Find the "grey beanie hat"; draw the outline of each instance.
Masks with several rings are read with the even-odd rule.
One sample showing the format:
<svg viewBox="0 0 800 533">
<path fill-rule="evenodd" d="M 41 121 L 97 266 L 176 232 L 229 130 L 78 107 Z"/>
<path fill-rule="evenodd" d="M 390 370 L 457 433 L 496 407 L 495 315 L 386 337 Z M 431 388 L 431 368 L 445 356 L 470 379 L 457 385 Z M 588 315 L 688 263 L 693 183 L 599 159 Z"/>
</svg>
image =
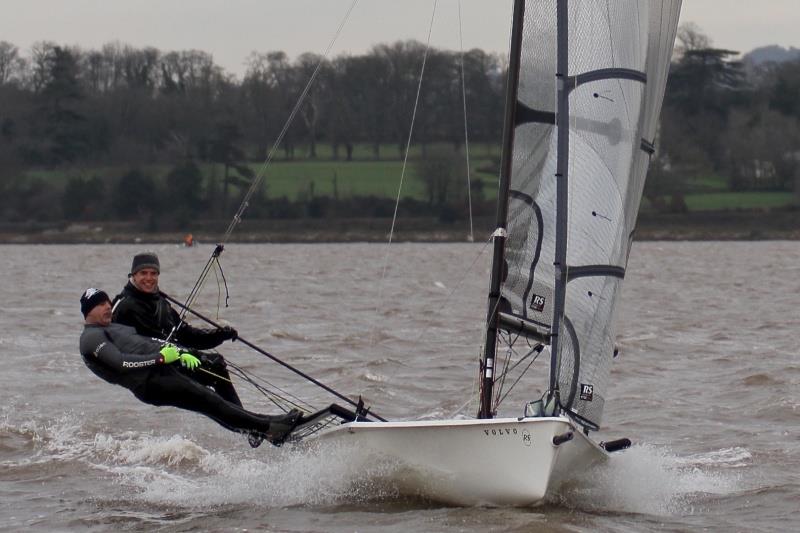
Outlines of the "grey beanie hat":
<svg viewBox="0 0 800 533">
<path fill-rule="evenodd" d="M 136 254 L 133 259 L 130 274 L 132 275 L 143 269 L 149 268 L 155 269 L 160 274 L 160 265 L 158 257 L 154 252 L 147 251 Z"/>
</svg>

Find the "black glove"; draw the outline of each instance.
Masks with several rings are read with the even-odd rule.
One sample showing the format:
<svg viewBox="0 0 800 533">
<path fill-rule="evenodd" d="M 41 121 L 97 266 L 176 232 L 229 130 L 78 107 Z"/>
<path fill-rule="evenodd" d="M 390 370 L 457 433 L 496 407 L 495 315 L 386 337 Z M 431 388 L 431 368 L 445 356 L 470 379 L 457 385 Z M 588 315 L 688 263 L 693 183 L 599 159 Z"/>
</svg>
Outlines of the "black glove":
<svg viewBox="0 0 800 533">
<path fill-rule="evenodd" d="M 228 326 L 223 327 L 218 329 L 217 333 L 223 341 L 226 340 L 230 340 L 234 341 L 238 338 L 238 334 L 237 330 L 232 327 Z"/>
</svg>

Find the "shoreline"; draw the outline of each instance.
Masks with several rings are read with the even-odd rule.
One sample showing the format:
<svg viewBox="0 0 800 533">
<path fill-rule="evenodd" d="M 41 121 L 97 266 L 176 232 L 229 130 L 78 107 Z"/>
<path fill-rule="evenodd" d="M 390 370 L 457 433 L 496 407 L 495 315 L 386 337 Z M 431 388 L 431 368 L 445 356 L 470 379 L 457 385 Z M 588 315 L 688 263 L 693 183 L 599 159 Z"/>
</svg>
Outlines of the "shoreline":
<svg viewBox="0 0 800 533">
<path fill-rule="evenodd" d="M 682 214 L 660 214 L 646 213 L 640 214 L 634 239 L 641 241 L 800 240 L 800 211 L 763 211 L 705 212 Z M 166 230 L 146 231 L 141 222 L 95 222 L 50 224 L 34 223 L 0 224 L 0 244 L 182 244 L 186 233 L 192 233 L 196 242 L 204 244 L 218 242 L 223 236 L 228 221 L 204 221 L 187 226 L 186 231 Z M 391 218 L 305 219 L 244 220 L 227 241 L 233 243 L 325 243 L 348 242 L 387 242 L 391 225 Z M 469 221 L 442 222 L 434 218 L 401 219 L 395 224 L 393 242 L 469 242 Z M 489 238 L 493 228 L 493 220 L 489 216 L 473 220 L 476 243 Z"/>
</svg>

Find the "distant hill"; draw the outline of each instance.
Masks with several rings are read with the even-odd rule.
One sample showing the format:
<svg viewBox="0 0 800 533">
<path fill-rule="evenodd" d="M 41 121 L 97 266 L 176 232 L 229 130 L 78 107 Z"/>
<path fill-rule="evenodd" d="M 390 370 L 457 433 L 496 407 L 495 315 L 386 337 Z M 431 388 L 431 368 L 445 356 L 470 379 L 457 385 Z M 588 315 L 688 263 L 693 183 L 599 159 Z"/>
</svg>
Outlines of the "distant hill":
<svg viewBox="0 0 800 533">
<path fill-rule="evenodd" d="M 742 57 L 742 61 L 747 64 L 758 65 L 768 62 L 774 62 L 778 63 L 800 59 L 800 48 L 790 47 L 788 49 L 777 45 L 771 45 L 757 48 L 749 52 Z"/>
</svg>

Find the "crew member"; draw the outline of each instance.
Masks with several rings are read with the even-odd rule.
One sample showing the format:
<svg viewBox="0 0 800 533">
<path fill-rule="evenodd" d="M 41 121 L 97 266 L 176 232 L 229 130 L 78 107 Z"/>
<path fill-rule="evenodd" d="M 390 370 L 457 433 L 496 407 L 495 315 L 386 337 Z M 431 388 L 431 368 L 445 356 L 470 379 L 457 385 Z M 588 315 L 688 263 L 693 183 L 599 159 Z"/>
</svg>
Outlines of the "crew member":
<svg viewBox="0 0 800 533">
<path fill-rule="evenodd" d="M 249 434 L 251 446 L 256 446 L 265 438 L 277 446 L 282 443 L 299 421 L 301 413 L 295 409 L 284 415 L 271 416 L 254 413 L 242 408 L 240 403 L 229 401 L 210 388 L 216 386 L 219 379 L 201 360 L 184 348 L 137 334 L 133 327 L 111 322 L 112 308 L 110 299 L 104 291 L 89 287 L 80 298 L 81 310 L 86 321 L 80 339 L 80 351 L 87 368 L 106 381 L 129 389 L 140 401 L 157 406 L 168 405 L 201 413 L 211 418 L 229 430 Z"/>
<path fill-rule="evenodd" d="M 139 335 L 170 341 L 192 350 L 210 371 L 225 378 L 216 384 L 215 389 L 227 400 L 241 406 L 241 402 L 235 389 L 229 379 L 225 361 L 221 354 L 214 352 L 199 352 L 217 347 L 226 340 L 235 340 L 239 334 L 234 328 L 227 326 L 221 328 L 211 329 L 196 328 L 181 320 L 178 314 L 160 292 L 158 284 L 160 272 L 160 264 L 158 256 L 152 252 L 142 252 L 133 257 L 129 280 L 122 292 L 114 298 L 112 318 L 113 322 L 133 327 Z"/>
<path fill-rule="evenodd" d="M 213 329 L 196 328 L 182 321 L 177 313 L 159 291 L 160 264 L 158 256 L 152 252 L 142 252 L 134 256 L 128 282 L 121 292 L 113 300 L 113 321 L 133 327 L 141 335 L 164 339 L 174 339 L 176 343 L 194 349 L 205 350 L 217 347 L 226 340 L 235 340 L 238 335 L 235 329 L 229 326 Z"/>
</svg>

